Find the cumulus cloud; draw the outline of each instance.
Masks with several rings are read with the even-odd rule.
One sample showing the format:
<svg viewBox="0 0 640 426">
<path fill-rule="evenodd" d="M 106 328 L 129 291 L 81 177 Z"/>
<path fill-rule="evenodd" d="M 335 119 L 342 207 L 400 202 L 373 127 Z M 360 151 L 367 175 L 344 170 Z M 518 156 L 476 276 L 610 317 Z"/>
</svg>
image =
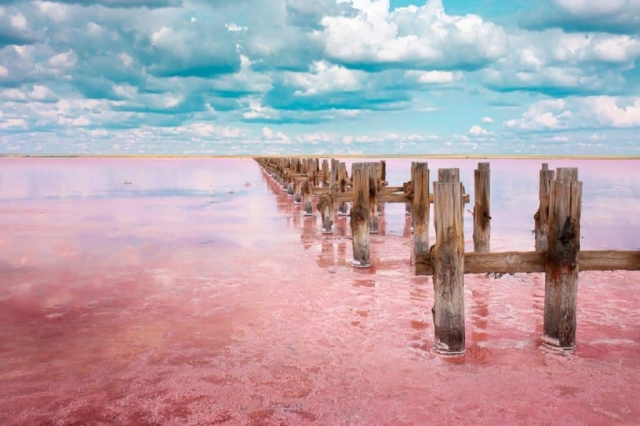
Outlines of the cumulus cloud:
<svg viewBox="0 0 640 426">
<path fill-rule="evenodd" d="M 368 69 L 402 68 L 455 69 L 474 69 L 481 68 L 504 55 L 507 49 L 507 36 L 502 28 L 484 20 L 479 15 L 452 16 L 445 13 L 441 0 L 428 0 L 425 5 L 420 7 L 412 6 L 390 10 L 389 0 L 346 0 L 358 13 L 354 16 L 331 16 L 323 18 L 321 22 L 324 28 L 322 35 L 325 42 L 325 52 L 329 58 L 350 67 Z"/>
<path fill-rule="evenodd" d="M 284 84 L 296 88 L 294 95 L 299 96 L 306 96 L 329 92 L 345 92 L 354 91 L 362 88 L 362 82 L 366 77 L 365 72 L 349 70 L 341 66 L 331 64 L 326 61 L 316 61 L 310 67 L 310 72 L 304 73 L 284 73 Z"/>
<path fill-rule="evenodd" d="M 634 68 L 637 60 L 640 56 L 640 40 L 626 35 L 598 34 L 568 34 L 558 30 L 549 30 L 542 32 L 525 31 L 510 35 L 509 41 L 512 48 L 507 56 L 481 72 L 481 79 L 486 86 L 494 90 L 505 91 L 519 90 L 537 92 L 558 96 L 574 93 L 597 94 L 615 94 L 621 91 L 625 84 L 623 72 Z"/>
<path fill-rule="evenodd" d="M 433 85 L 442 84 L 449 84 L 459 80 L 462 78 L 462 73 L 458 71 L 457 72 L 445 71 L 417 71 L 414 70 L 410 71 L 406 71 L 404 75 L 406 79 L 412 80 L 419 84 Z"/>
<path fill-rule="evenodd" d="M 523 131 L 537 131 L 600 128 L 635 128 L 640 127 L 640 98 L 600 96 L 593 97 L 558 99 L 541 101 L 534 104 L 518 119 L 512 119 L 505 122 L 505 127 L 515 130 Z"/>
<path fill-rule="evenodd" d="M 473 136 L 486 136 L 492 133 L 477 125 L 473 125 L 469 130 L 469 134 Z"/>
<path fill-rule="evenodd" d="M 79 5 L 83 6 L 94 5 L 98 5 L 111 8 L 153 8 L 176 7 L 183 5 L 181 0 L 52 0 L 51 3 L 62 3 Z"/>
<path fill-rule="evenodd" d="M 271 129 L 272 128 L 267 127 L 263 127 L 262 132 L 262 138 L 267 141 L 271 142 L 280 143 L 287 143 L 287 144 L 291 142 L 290 138 L 287 135 L 280 131 L 276 132 Z"/>
<path fill-rule="evenodd" d="M 484 116 L 486 117 L 482 117 L 481 121 L 484 123 L 490 124 L 494 122 L 493 118 L 488 116 Z"/>
<path fill-rule="evenodd" d="M 636 0 L 613 0 L 609 1 L 597 0 L 551 0 L 551 7 L 546 8 L 524 20 L 523 25 L 535 29 L 555 27 L 574 32 L 587 31 L 636 34 L 640 32 L 640 3 Z"/>
</svg>

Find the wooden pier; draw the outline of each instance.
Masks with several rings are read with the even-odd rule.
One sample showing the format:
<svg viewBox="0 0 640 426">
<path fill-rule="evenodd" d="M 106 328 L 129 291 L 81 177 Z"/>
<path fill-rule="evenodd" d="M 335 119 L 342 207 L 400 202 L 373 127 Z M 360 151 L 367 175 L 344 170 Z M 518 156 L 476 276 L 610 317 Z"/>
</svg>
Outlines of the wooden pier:
<svg viewBox="0 0 640 426">
<path fill-rule="evenodd" d="M 543 346 L 560 351 L 570 351 L 576 348 L 576 323 L 578 276 L 579 271 L 640 270 L 640 251 L 580 251 L 580 222 L 582 199 L 582 183 L 578 179 L 578 168 L 559 168 L 552 172 L 545 163 L 540 171 L 539 208 L 534 216 L 535 251 L 490 253 L 491 210 L 490 205 L 490 163 L 479 163 L 474 173 L 473 243 L 475 252 L 464 253 L 463 206 L 471 200 L 459 178 L 459 169 L 439 169 L 430 194 L 428 162 L 412 162 L 409 181 L 398 187 L 387 186 L 385 162 L 354 163 L 350 179 L 344 163 L 334 159 L 322 161 L 322 169 L 317 158 L 255 158 L 261 167 L 299 202 L 304 201 L 304 214 L 312 214 L 312 196 L 318 196 L 317 208 L 322 218 L 322 233 L 331 233 L 334 214 L 347 214 L 347 203 L 351 203 L 350 220 L 353 244 L 353 266 L 364 268 L 369 267 L 369 234 L 378 232 L 378 217 L 385 203 L 404 203 L 413 221 L 413 254 L 415 274 L 433 276 L 434 306 L 432 310 L 435 334 L 434 351 L 445 356 L 465 354 L 464 274 L 545 273 L 545 290 Z M 436 243 L 429 248 L 429 224 L 432 203 Z"/>
</svg>

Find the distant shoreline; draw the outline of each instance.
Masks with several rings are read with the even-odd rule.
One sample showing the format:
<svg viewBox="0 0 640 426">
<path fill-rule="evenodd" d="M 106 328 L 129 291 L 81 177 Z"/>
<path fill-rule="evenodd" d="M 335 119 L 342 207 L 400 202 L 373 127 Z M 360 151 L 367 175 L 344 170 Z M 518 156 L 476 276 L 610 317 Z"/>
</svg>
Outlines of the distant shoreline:
<svg viewBox="0 0 640 426">
<path fill-rule="evenodd" d="M 567 159 L 600 160 L 640 160 L 640 156 L 630 156 L 616 155 L 604 156 L 582 155 L 474 155 L 452 154 L 418 154 L 414 155 L 402 154 L 342 154 L 308 155 L 301 154 L 287 155 L 193 155 L 115 155 L 111 154 L 99 155 L 55 155 L 41 154 L 37 155 L 29 154 L 0 154 L 0 158 L 34 158 L 41 159 L 45 158 L 58 159 L 251 159 L 259 157 L 266 158 L 339 158 L 406 159 L 519 159 Z"/>
</svg>

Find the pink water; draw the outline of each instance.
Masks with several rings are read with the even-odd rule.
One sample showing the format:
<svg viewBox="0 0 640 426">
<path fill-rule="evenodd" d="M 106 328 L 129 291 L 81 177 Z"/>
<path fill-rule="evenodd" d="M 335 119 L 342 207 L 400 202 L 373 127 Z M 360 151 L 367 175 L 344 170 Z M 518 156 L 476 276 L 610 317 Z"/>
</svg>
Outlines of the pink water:
<svg viewBox="0 0 640 426">
<path fill-rule="evenodd" d="M 319 217 L 305 218 L 300 210 L 252 160 L 191 159 L 187 160 L 95 159 L 0 159 L 0 424 L 16 425 L 125 424 L 354 424 L 637 424 L 640 408 L 640 272 L 580 273 L 577 350 L 567 357 L 540 349 L 545 278 L 540 274 L 506 276 L 499 279 L 468 275 L 465 281 L 467 355 L 460 359 L 446 359 L 433 354 L 432 285 L 429 278 L 412 276 L 410 228 L 401 205 L 387 206 L 380 235 L 371 237 L 371 270 L 352 269 L 348 219 L 338 217 L 333 236 L 321 235 Z M 638 249 L 640 201 L 638 161 L 553 162 L 549 165 L 577 165 L 585 185 L 582 229 L 584 249 Z M 532 216 L 536 209 L 538 161 L 500 161 L 492 161 L 492 250 L 532 249 Z M 432 174 L 439 167 L 461 167 L 462 179 L 468 189 L 475 160 L 430 160 Z M 396 160 L 389 162 L 389 181 L 394 186 L 408 179 L 408 161 Z"/>
</svg>

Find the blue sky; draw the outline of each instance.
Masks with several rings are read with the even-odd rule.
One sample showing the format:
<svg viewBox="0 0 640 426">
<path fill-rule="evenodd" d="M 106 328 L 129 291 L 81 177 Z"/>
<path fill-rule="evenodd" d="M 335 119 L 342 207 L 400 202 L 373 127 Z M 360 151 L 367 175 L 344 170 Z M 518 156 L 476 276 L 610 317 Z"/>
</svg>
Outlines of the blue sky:
<svg viewBox="0 0 640 426">
<path fill-rule="evenodd" d="M 20 1 L 0 0 L 0 154 L 251 154 L 276 153 L 341 154 L 467 154 L 640 155 L 636 134 L 640 126 L 640 0 L 542 0 L 538 1 L 406 0 L 96 0 Z"/>
</svg>

